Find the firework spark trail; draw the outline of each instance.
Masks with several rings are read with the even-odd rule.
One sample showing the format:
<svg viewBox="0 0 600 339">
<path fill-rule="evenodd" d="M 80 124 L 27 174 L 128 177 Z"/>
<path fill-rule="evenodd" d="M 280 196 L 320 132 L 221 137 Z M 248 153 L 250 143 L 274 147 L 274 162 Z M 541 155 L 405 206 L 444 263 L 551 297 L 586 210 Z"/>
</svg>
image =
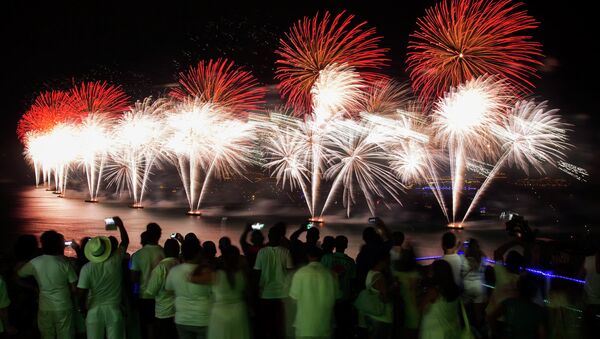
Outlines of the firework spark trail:
<svg viewBox="0 0 600 339">
<path fill-rule="evenodd" d="M 587 178 L 589 175 L 588 171 L 585 169 L 563 161 L 558 161 L 556 165 L 558 169 L 571 176 L 577 180 L 583 182 L 587 182 Z"/>
<path fill-rule="evenodd" d="M 533 86 L 531 79 L 537 77 L 537 69 L 541 64 L 541 45 L 533 40 L 527 31 L 535 28 L 539 25 L 526 11 L 521 9 L 521 3 L 513 3 L 509 0 L 443 0 L 433 7 L 426 10 L 426 15 L 418 20 L 418 30 L 410 36 L 407 64 L 414 90 L 424 99 L 428 99 L 441 96 L 450 88 L 486 74 L 496 75 L 507 80 L 509 86 L 519 93 L 530 93 Z"/>
<path fill-rule="evenodd" d="M 494 166 L 484 162 L 474 159 L 468 159 L 467 163 L 466 164 L 466 168 L 467 170 L 483 176 L 485 177 L 489 176 L 491 170 Z"/>
<path fill-rule="evenodd" d="M 312 110 L 313 114 L 306 118 L 306 124 L 308 135 L 310 136 L 311 162 L 312 167 L 311 190 L 312 211 L 316 213 L 319 200 L 319 193 L 322 174 L 323 160 L 324 152 L 323 143 L 325 139 L 330 132 L 330 125 L 334 124 L 340 119 L 349 114 L 349 109 L 356 106 L 360 100 L 361 90 L 364 86 L 360 77 L 353 67 L 343 64 L 331 64 L 321 70 L 319 75 L 311 90 L 313 102 Z"/>
<path fill-rule="evenodd" d="M 292 191 L 298 186 L 301 188 L 310 214 L 314 217 L 310 193 L 307 187 L 309 180 L 309 171 L 306 165 L 307 159 L 306 150 L 308 145 L 307 137 L 302 131 L 301 126 L 303 122 L 285 115 L 274 113 L 270 113 L 271 121 L 259 125 L 263 128 L 266 135 L 265 150 L 267 154 L 267 161 L 263 167 L 270 169 L 272 173 L 277 179 L 277 184 L 285 188 L 287 184 Z"/>
<path fill-rule="evenodd" d="M 451 89 L 442 99 L 437 102 L 433 114 L 433 126 L 436 131 L 436 137 L 443 145 L 447 145 L 449 155 L 452 184 L 452 218 L 454 223 L 459 205 L 459 195 L 462 185 L 466 157 L 482 159 L 496 152 L 496 141 L 491 134 L 490 128 L 504 113 L 510 98 L 507 92 L 504 81 L 491 77 L 483 76 Z"/>
<path fill-rule="evenodd" d="M 557 114 L 558 109 L 548 109 L 546 101 L 537 104 L 533 101 L 518 101 L 508 115 L 503 118 L 501 124 L 491 126 L 492 132 L 500 139 L 501 147 L 504 152 L 475 195 L 463 218 L 464 222 L 499 170 L 505 165 L 514 165 L 528 174 L 531 166 L 540 173 L 545 173 L 544 164 L 555 164 L 565 157 L 564 151 L 571 146 L 567 141 L 566 130 L 567 124 L 563 123 Z"/>
<path fill-rule="evenodd" d="M 89 193 L 89 201 L 93 202 L 97 201 L 98 194 L 106 160 L 112 145 L 112 141 L 109 134 L 111 121 L 105 114 L 89 114 L 82 119 L 77 129 L 78 136 L 77 141 L 80 150 L 79 161 L 85 169 Z"/>
<path fill-rule="evenodd" d="M 440 188 L 438 170 L 440 157 L 436 155 L 430 144 L 429 131 L 423 128 L 427 125 L 426 119 L 420 118 L 416 112 L 420 110 L 416 107 L 412 107 L 410 111 L 397 109 L 395 117 L 384 117 L 374 114 L 364 113 L 360 115 L 362 119 L 371 123 L 375 126 L 372 132 L 368 137 L 370 141 L 378 144 L 388 152 L 390 159 L 390 166 L 393 170 L 405 184 L 416 182 L 425 182 L 430 188 L 444 215 L 449 219 L 443 196 Z"/>
<path fill-rule="evenodd" d="M 114 118 L 127 109 L 129 97 L 123 91 L 120 86 L 114 86 L 107 83 L 99 82 L 84 82 L 72 88 L 70 92 L 72 110 L 80 117 L 79 133 L 82 153 L 80 159 L 85 169 L 90 197 L 88 201 L 96 203 L 105 164 L 111 143 L 109 135 L 109 125 Z"/>
<path fill-rule="evenodd" d="M 253 147 L 255 127 L 253 123 L 240 120 L 213 104 L 202 103 L 195 100 L 180 105 L 172 112 L 167 115 L 167 124 L 170 130 L 166 146 L 172 153 L 176 160 L 178 171 L 183 183 L 190 209 L 189 213 L 199 213 L 201 203 L 206 193 L 206 189 L 212 178 L 221 179 L 235 174 L 242 175 L 246 165 L 251 162 L 250 154 Z"/>
<path fill-rule="evenodd" d="M 375 216 L 375 207 L 374 198 L 389 196 L 401 205 L 398 195 L 403 185 L 394 175 L 387 165 L 388 154 L 378 144 L 369 141 L 369 135 L 373 132 L 374 125 L 352 120 L 342 120 L 336 122 L 332 131 L 325 142 L 328 155 L 328 168 L 325 173 L 326 178 L 333 179 L 333 183 L 322 209 L 320 216 L 322 217 L 327 208 L 333 200 L 339 189 L 343 188 L 342 194 L 344 206 L 348 217 L 350 216 L 351 206 L 357 202 L 357 193 L 353 187 L 358 186 L 365 198 L 371 214 Z"/>
<path fill-rule="evenodd" d="M 127 188 L 133 199 L 133 207 L 141 207 L 148 180 L 152 169 L 158 160 L 164 157 L 163 145 L 165 137 L 165 129 L 163 125 L 163 117 L 170 107 L 170 103 L 164 99 L 153 100 L 149 97 L 142 101 L 138 101 L 132 109 L 124 113 L 122 117 L 116 122 L 112 139 L 116 142 L 111 153 L 111 159 L 113 163 L 109 165 L 107 178 L 110 186 L 116 186 L 117 191 Z"/>
</svg>

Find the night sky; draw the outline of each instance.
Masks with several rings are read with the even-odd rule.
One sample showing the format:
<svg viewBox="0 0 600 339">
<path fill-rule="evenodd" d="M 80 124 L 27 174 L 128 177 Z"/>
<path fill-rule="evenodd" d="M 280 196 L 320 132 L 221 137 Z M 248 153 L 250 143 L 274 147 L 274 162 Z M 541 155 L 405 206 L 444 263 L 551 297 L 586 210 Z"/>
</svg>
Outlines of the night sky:
<svg viewBox="0 0 600 339">
<path fill-rule="evenodd" d="M 1 126 L 1 153 L 0 180 L 31 183 L 27 177 L 28 170 L 21 156 L 22 148 L 14 133 L 19 116 L 29 107 L 39 90 L 70 88 L 72 81 L 103 80 L 122 85 L 133 99 L 164 93 L 164 86 L 175 81 L 177 72 L 204 58 L 227 57 L 248 68 L 265 84 L 273 84 L 275 53 L 279 38 L 297 19 L 327 10 L 337 13 L 344 9 L 377 28 L 377 32 L 384 37 L 382 45 L 390 48 L 391 66 L 386 72 L 402 80 L 408 79 L 404 64 L 408 35 L 416 29 L 416 19 L 436 1 L 283 1 L 272 3 L 245 1 L 245 5 L 223 1 L 164 1 L 159 5 L 133 1 L 48 1 L 38 4 L 25 1 L 10 1 L 2 6 L 2 33 L 4 57 Z M 550 101 L 550 106 L 559 108 L 569 122 L 573 124 L 571 139 L 578 149 L 569 153 L 569 162 L 588 168 L 591 175 L 590 190 L 595 188 L 596 146 L 600 144 L 596 127 L 600 125 L 595 104 L 599 92 L 593 74 L 597 73 L 596 37 L 592 28 L 596 22 L 591 17 L 593 12 L 586 2 L 570 2 L 562 7 L 547 1 L 525 1 L 525 7 L 541 24 L 532 34 L 544 45 L 545 66 L 536 82 L 535 96 Z"/>
</svg>

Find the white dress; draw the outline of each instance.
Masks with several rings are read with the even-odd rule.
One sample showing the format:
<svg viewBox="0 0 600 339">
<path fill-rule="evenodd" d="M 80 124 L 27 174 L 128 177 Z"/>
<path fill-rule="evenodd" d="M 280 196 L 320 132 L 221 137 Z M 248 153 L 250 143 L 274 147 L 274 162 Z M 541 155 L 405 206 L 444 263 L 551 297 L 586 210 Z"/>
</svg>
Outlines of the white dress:
<svg viewBox="0 0 600 339">
<path fill-rule="evenodd" d="M 435 302 L 428 306 L 427 310 L 424 312 L 421 323 L 420 339 L 455 339 L 460 337 L 461 326 L 459 320 L 459 299 L 449 302 L 442 296 L 440 295 Z"/>
<path fill-rule="evenodd" d="M 212 292 L 215 298 L 209 320 L 207 339 L 246 339 L 250 338 L 250 332 L 246 304 L 244 300 L 244 293 L 246 286 L 244 275 L 239 271 L 235 273 L 235 286 L 231 286 L 224 271 L 220 270 L 216 272 L 216 280 L 212 288 Z"/>
</svg>

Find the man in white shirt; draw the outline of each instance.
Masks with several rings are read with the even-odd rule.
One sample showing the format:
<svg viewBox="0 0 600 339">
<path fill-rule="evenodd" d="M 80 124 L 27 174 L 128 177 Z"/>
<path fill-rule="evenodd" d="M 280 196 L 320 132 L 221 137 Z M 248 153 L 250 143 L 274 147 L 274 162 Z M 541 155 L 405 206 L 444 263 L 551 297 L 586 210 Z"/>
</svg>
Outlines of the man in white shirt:
<svg viewBox="0 0 600 339">
<path fill-rule="evenodd" d="M 104 339 L 106 334 L 106 339 L 117 339 L 125 337 L 124 315 L 121 308 L 123 277 L 122 270 L 122 264 L 129 242 L 128 234 L 120 218 L 114 217 L 115 224 L 120 232 L 121 242 L 118 246 L 112 243 L 110 239 L 104 236 L 98 236 L 89 240 L 84 249 L 84 253 L 89 262 L 82 267 L 78 284 L 80 299 L 80 307 L 86 318 L 87 339 Z"/>
<path fill-rule="evenodd" d="M 151 332 L 153 331 L 155 302 L 154 298 L 147 291 L 147 285 L 152 271 L 164 257 L 164 253 L 162 247 L 157 244 L 161 235 L 160 228 L 157 224 L 152 223 L 147 225 L 147 230 L 143 232 L 141 236 L 143 247 L 132 255 L 130 267 L 131 273 L 131 279 L 134 284 L 139 284 L 139 294 L 138 307 L 140 322 L 141 335 L 143 339 L 152 338 Z"/>
<path fill-rule="evenodd" d="M 261 272 L 259 281 L 261 304 L 261 311 L 263 337 L 268 338 L 285 338 L 285 316 L 284 299 L 288 297 L 287 280 L 288 270 L 293 268 L 292 258 L 288 249 L 279 245 L 283 236 L 281 227 L 272 227 L 268 233 L 269 244 L 258 252 L 254 269 Z"/>
<path fill-rule="evenodd" d="M 469 269 L 466 267 L 467 263 L 463 256 L 458 254 L 457 253 L 462 244 L 458 242 L 456 236 L 451 232 L 446 232 L 442 237 L 442 247 L 444 254 L 441 259 L 449 263 L 452 269 L 453 276 L 456 284 L 462 288 L 463 284 L 463 273 Z"/>
<path fill-rule="evenodd" d="M 61 339 L 74 338 L 74 326 L 73 319 L 75 286 L 77 276 L 72 266 L 64 256 L 64 237 L 55 231 L 46 231 L 41 235 L 42 255 L 33 259 L 16 272 L 20 278 L 33 276 L 37 282 L 39 290 L 38 327 L 43 339 L 57 338 Z"/>
<path fill-rule="evenodd" d="M 297 301 L 296 315 L 294 325 L 296 332 L 296 338 L 330 338 L 332 333 L 332 323 L 333 309 L 337 298 L 341 297 L 341 292 L 339 288 L 337 279 L 331 271 L 319 262 L 321 252 L 316 248 L 309 248 L 307 254 L 309 264 L 297 270 L 293 277 L 289 294 L 291 298 Z"/>
<path fill-rule="evenodd" d="M 168 273 L 165 286 L 165 290 L 174 292 L 175 298 L 175 322 L 178 334 L 180 339 L 192 339 L 205 338 L 209 321 L 209 317 L 212 306 L 212 299 L 211 286 L 198 284 L 190 282 L 190 277 L 198 265 L 196 264 L 196 260 L 201 249 L 199 239 L 187 236 L 182 245 L 182 255 L 184 262 L 172 268 Z"/>
<path fill-rule="evenodd" d="M 176 331 L 174 320 L 175 312 L 175 296 L 173 292 L 165 290 L 166 281 L 168 274 L 173 267 L 179 264 L 179 258 L 180 246 L 178 241 L 174 239 L 168 239 L 164 245 L 165 258 L 153 269 L 147 287 L 147 292 L 155 297 L 155 310 L 156 338 L 167 338 Z"/>
</svg>

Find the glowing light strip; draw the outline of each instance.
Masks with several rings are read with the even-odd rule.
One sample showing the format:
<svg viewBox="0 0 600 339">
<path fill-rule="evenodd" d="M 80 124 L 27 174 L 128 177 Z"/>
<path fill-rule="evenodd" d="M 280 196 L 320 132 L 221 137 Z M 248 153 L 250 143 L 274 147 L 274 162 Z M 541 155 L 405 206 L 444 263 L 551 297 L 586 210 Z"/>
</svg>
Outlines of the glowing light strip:
<svg viewBox="0 0 600 339">
<path fill-rule="evenodd" d="M 578 279 L 566 276 L 552 274 L 554 273 L 550 271 L 544 271 L 531 268 L 523 268 L 527 271 L 531 273 L 553 279 L 561 279 L 581 284 L 585 284 L 585 280 Z M 435 260 L 442 258 L 442 256 L 428 256 L 416 258 L 416 261 L 420 261 Z M 484 259 L 487 263 L 496 264 L 496 261 L 491 259 L 486 258 Z"/>
</svg>

